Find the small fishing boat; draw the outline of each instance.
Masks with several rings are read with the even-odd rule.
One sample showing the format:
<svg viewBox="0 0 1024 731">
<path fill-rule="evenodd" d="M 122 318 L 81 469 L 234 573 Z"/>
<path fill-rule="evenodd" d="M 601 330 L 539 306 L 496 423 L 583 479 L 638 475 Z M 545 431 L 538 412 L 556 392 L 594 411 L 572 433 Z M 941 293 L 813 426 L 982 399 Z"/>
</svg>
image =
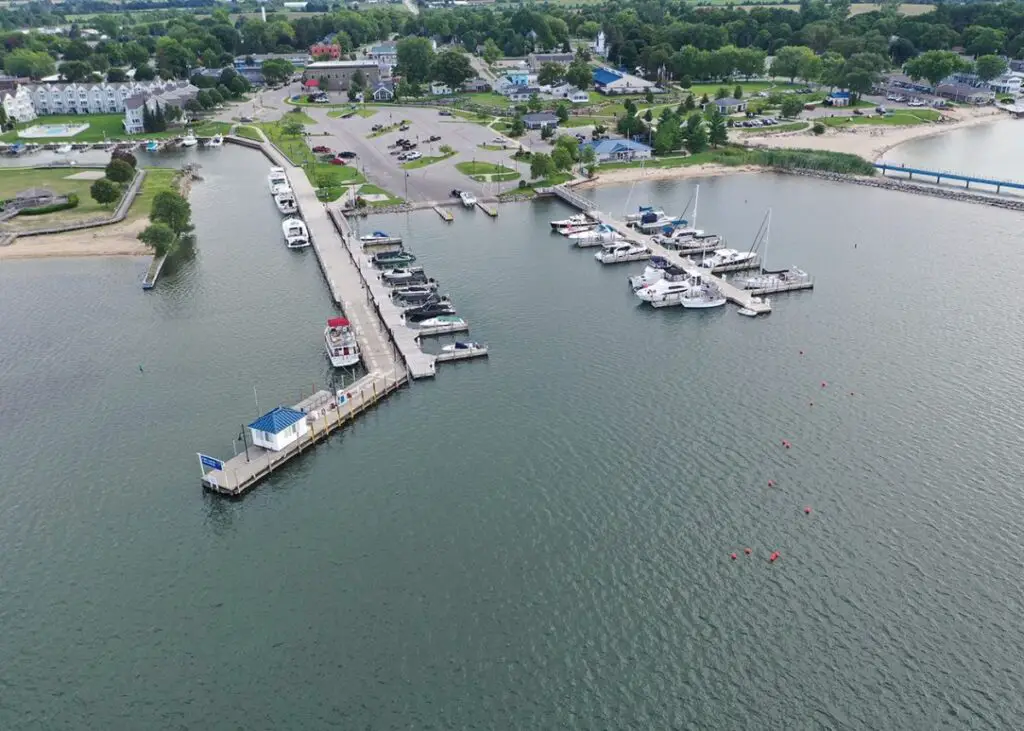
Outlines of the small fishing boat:
<svg viewBox="0 0 1024 731">
<path fill-rule="evenodd" d="M 448 295 L 439 295 L 435 292 L 432 292 L 417 302 L 404 303 L 400 305 L 405 312 L 416 310 L 420 310 L 425 307 L 432 305 L 444 307 L 454 308 L 452 301 Z"/>
<path fill-rule="evenodd" d="M 476 205 L 477 200 L 473 194 L 467 191 L 460 191 L 459 197 L 464 207 L 470 208 Z"/>
<path fill-rule="evenodd" d="M 223 146 L 223 135 L 218 134 L 210 138 L 206 143 L 206 147 L 215 148 Z"/>
<path fill-rule="evenodd" d="M 274 196 L 274 201 L 279 211 L 283 214 L 289 215 L 297 212 L 297 204 L 293 193 L 290 189 L 279 193 Z"/>
<path fill-rule="evenodd" d="M 393 298 L 405 298 L 409 296 L 414 296 L 426 292 L 436 292 L 438 287 L 438 283 L 431 279 L 421 283 L 397 286 L 390 291 Z"/>
<path fill-rule="evenodd" d="M 449 300 L 448 295 L 437 296 L 436 286 L 432 288 L 424 285 L 425 286 L 410 286 L 394 292 L 392 292 L 392 300 L 400 307 L 409 307 L 421 305 L 431 301 L 440 300 Z"/>
<path fill-rule="evenodd" d="M 310 241 L 307 227 L 301 219 L 294 217 L 290 217 L 285 219 L 282 223 L 282 228 L 288 248 L 303 248 L 310 246 Z"/>
<path fill-rule="evenodd" d="M 629 262 L 650 259 L 652 253 L 649 248 L 629 243 L 622 243 L 620 244 L 607 244 L 601 248 L 603 249 L 594 255 L 595 259 L 604 264 L 624 263 Z"/>
<path fill-rule="evenodd" d="M 420 335 L 437 335 L 463 331 L 468 329 L 468 325 L 464 319 L 455 315 L 443 315 L 419 321 L 417 330 Z"/>
<path fill-rule="evenodd" d="M 690 290 L 682 295 L 680 299 L 680 303 L 684 308 L 691 309 L 702 309 L 720 307 L 726 305 L 726 299 L 719 288 L 710 283 L 706 283 L 698 287 Z"/>
<path fill-rule="evenodd" d="M 724 248 L 726 249 L 716 249 L 711 256 L 698 259 L 690 259 L 694 263 L 703 268 L 711 270 L 721 267 L 753 262 L 757 255 L 756 251 L 749 251 L 743 252 L 733 249 Z"/>
<path fill-rule="evenodd" d="M 381 277 L 383 283 L 393 285 L 397 284 L 404 285 L 426 282 L 427 278 L 422 267 L 412 267 L 408 268 L 397 268 L 387 269 L 382 272 Z"/>
<path fill-rule="evenodd" d="M 198 144 L 198 140 L 194 135 L 191 130 L 188 130 L 185 136 L 179 142 L 180 146 L 186 148 L 190 147 L 194 147 Z"/>
<path fill-rule="evenodd" d="M 591 223 L 590 219 L 584 214 L 577 214 L 565 219 L 557 220 L 550 222 L 552 229 L 559 232 L 563 229 Z"/>
<path fill-rule="evenodd" d="M 401 238 L 392 236 L 386 232 L 380 231 L 374 231 L 373 233 L 360 236 L 360 242 L 365 245 L 392 243 L 401 243 Z"/>
<path fill-rule="evenodd" d="M 618 240 L 618 234 L 613 227 L 606 224 L 601 224 L 590 230 L 569 234 L 568 237 L 577 247 L 584 247 L 601 245 L 614 242 Z"/>
<path fill-rule="evenodd" d="M 155 152 L 159 151 L 160 147 L 159 142 L 152 140 L 145 144 L 145 150 L 148 152 Z"/>
<path fill-rule="evenodd" d="M 458 341 L 448 345 L 442 346 L 442 352 L 447 353 L 459 353 L 468 355 L 473 354 L 478 354 L 482 355 L 487 353 L 487 347 L 479 343 L 468 341 Z"/>
<path fill-rule="evenodd" d="M 325 349 L 333 367 L 347 367 L 357 364 L 360 359 L 360 352 L 355 333 L 348 319 L 342 317 L 328 318 L 324 334 L 325 340 Z"/>
<path fill-rule="evenodd" d="M 392 267 L 396 265 L 408 264 L 416 261 L 416 257 L 412 253 L 399 249 L 399 250 L 380 252 L 373 255 L 372 262 L 375 266 L 382 267 Z"/>
<path fill-rule="evenodd" d="M 457 314 L 450 302 L 439 301 L 425 304 L 405 310 L 404 315 L 407 322 L 419 322 L 436 317 Z"/>
<path fill-rule="evenodd" d="M 274 195 L 286 188 L 290 190 L 289 180 L 283 167 L 271 167 L 267 177 L 268 187 L 272 196 Z"/>
</svg>

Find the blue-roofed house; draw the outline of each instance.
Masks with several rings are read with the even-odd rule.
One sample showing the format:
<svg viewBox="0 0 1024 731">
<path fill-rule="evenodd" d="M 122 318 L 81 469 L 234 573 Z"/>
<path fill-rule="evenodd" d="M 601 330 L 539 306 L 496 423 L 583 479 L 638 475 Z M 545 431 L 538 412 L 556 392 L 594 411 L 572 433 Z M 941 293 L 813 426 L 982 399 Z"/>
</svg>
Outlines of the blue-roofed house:
<svg viewBox="0 0 1024 731">
<path fill-rule="evenodd" d="M 593 77 L 596 90 L 601 93 L 608 94 L 643 94 L 649 90 L 653 93 L 661 93 L 665 92 L 653 82 L 625 72 L 604 67 L 594 70 Z"/>
<path fill-rule="evenodd" d="M 274 451 L 280 451 L 298 440 L 308 432 L 308 426 L 305 413 L 291 408 L 279 406 L 263 415 L 248 425 L 250 430 L 253 444 Z"/>
<path fill-rule="evenodd" d="M 851 101 L 851 96 L 849 91 L 832 91 L 829 96 L 826 102 L 827 105 L 835 107 L 845 107 L 850 105 Z"/>
<path fill-rule="evenodd" d="M 588 143 L 585 145 L 594 149 L 598 163 L 641 160 L 649 159 L 652 154 L 652 147 L 632 140 L 622 139 L 608 139 Z"/>
</svg>

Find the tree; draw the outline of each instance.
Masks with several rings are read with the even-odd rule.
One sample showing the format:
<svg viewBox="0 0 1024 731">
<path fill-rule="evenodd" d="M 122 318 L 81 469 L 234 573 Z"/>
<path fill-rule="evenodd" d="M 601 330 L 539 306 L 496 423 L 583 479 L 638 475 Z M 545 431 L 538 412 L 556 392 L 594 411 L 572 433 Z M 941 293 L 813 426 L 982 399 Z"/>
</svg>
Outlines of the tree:
<svg viewBox="0 0 1024 731">
<path fill-rule="evenodd" d="M 778 51 L 772 63 L 771 72 L 773 76 L 789 77 L 792 82 L 800 73 L 801 65 L 810 57 L 814 57 L 813 51 L 805 46 L 785 46 Z"/>
<path fill-rule="evenodd" d="M 29 77 L 36 79 L 51 75 L 55 72 L 55 65 L 53 59 L 49 54 L 39 51 L 33 51 L 26 48 L 17 48 L 6 56 L 3 60 L 4 68 L 8 75 L 19 77 Z"/>
<path fill-rule="evenodd" d="M 105 205 L 115 202 L 120 198 L 121 192 L 120 186 L 110 180 L 104 179 L 98 179 L 90 187 L 90 195 L 96 202 Z"/>
<path fill-rule="evenodd" d="M 558 119 L 561 124 L 565 124 L 569 119 L 570 115 L 568 105 L 563 102 L 557 105 L 555 112 Z"/>
<path fill-rule="evenodd" d="M 225 101 L 224 97 L 221 94 L 217 89 L 213 88 L 208 90 L 208 93 L 213 106 L 217 106 Z"/>
<path fill-rule="evenodd" d="M 531 156 L 530 165 L 530 173 L 532 179 L 545 178 L 554 172 L 554 164 L 550 155 L 544 153 L 536 152 Z"/>
<path fill-rule="evenodd" d="M 540 134 L 542 140 L 547 140 L 551 139 L 554 135 L 554 127 L 550 125 L 546 125 L 541 128 L 541 136 Z"/>
<path fill-rule="evenodd" d="M 136 41 L 131 41 L 123 45 L 122 52 L 126 63 L 136 68 L 148 64 L 151 55 L 148 49 L 140 43 Z"/>
<path fill-rule="evenodd" d="M 1001 51 L 1005 43 L 1006 35 L 1005 31 L 990 27 L 974 25 L 970 25 L 963 31 L 963 43 L 965 52 L 970 55 L 977 56 L 997 54 Z"/>
<path fill-rule="evenodd" d="M 433 69 L 435 55 L 429 39 L 420 37 L 407 37 L 398 41 L 396 46 L 398 63 L 397 73 L 401 74 L 403 78 L 412 83 L 423 83 L 431 81 L 430 75 Z"/>
<path fill-rule="evenodd" d="M 466 54 L 455 50 L 446 50 L 436 55 L 433 64 L 432 73 L 433 79 L 441 81 L 454 91 L 458 89 L 464 82 L 474 77 L 475 73 Z"/>
<path fill-rule="evenodd" d="M 153 115 L 147 104 L 142 104 L 143 126 L 143 130 L 148 133 L 157 131 L 154 126 L 154 120 Z"/>
<path fill-rule="evenodd" d="M 1000 76 L 1007 71 L 1007 62 L 1000 56 L 988 54 L 978 57 L 975 62 L 975 73 L 981 81 L 987 82 Z"/>
<path fill-rule="evenodd" d="M 115 83 L 123 82 L 127 80 L 127 73 L 122 69 L 116 68 L 112 68 L 107 72 L 106 79 L 108 82 Z"/>
<path fill-rule="evenodd" d="M 707 118 L 707 132 L 708 140 L 713 147 L 726 144 L 728 140 L 728 136 L 725 119 L 716 107 L 713 107 Z"/>
<path fill-rule="evenodd" d="M 799 65 L 798 76 L 807 82 L 818 80 L 820 77 L 823 65 L 822 59 L 818 56 L 814 55 L 810 55 L 802 59 Z"/>
<path fill-rule="evenodd" d="M 537 80 L 539 84 L 547 86 L 557 84 L 565 75 L 566 69 L 561 64 L 552 62 L 546 62 L 541 65 Z"/>
<path fill-rule="evenodd" d="M 165 190 L 158 193 L 154 198 L 150 214 L 150 220 L 165 224 L 177 235 L 189 232 L 193 228 L 191 224 L 191 208 L 188 200 L 174 191 Z"/>
<path fill-rule="evenodd" d="M 580 154 L 579 159 L 581 164 L 584 166 L 587 171 L 588 175 L 592 175 L 597 162 L 597 157 L 595 149 L 590 145 L 585 145 L 580 147 Z"/>
<path fill-rule="evenodd" d="M 880 77 L 880 73 L 886 64 L 886 58 L 882 55 L 870 52 L 854 53 L 845 63 L 843 67 L 843 86 L 859 95 L 869 93 L 878 81 Z"/>
<path fill-rule="evenodd" d="M 917 50 L 912 42 L 906 38 L 900 37 L 890 44 L 889 49 L 889 56 L 895 66 L 899 67 L 917 55 Z"/>
<path fill-rule="evenodd" d="M 185 102 L 184 109 L 194 114 L 202 111 L 202 107 L 200 103 L 197 99 L 190 99 Z M 159 129 L 154 131 L 160 131 Z"/>
<path fill-rule="evenodd" d="M 696 109 L 696 103 L 693 94 L 689 94 L 682 103 L 683 109 L 686 111 L 692 111 Z"/>
<path fill-rule="evenodd" d="M 525 124 L 522 119 L 517 117 L 512 122 L 508 134 L 510 137 L 517 138 L 522 136 L 525 132 Z"/>
<path fill-rule="evenodd" d="M 645 95 L 645 102 L 648 104 L 654 104 L 654 96 L 652 91 L 648 88 Z"/>
<path fill-rule="evenodd" d="M 578 89 L 585 90 L 589 89 L 592 83 L 593 73 L 587 63 L 575 59 L 570 65 L 566 71 L 564 77 L 566 81 Z"/>
<path fill-rule="evenodd" d="M 844 57 L 837 53 L 833 52 L 827 52 L 821 58 L 821 67 L 819 75 L 819 81 L 824 84 L 832 88 L 842 85 L 844 68 L 846 62 Z"/>
<path fill-rule="evenodd" d="M 783 101 L 781 107 L 781 115 L 786 118 L 796 118 L 803 110 L 803 103 L 800 98 L 794 95 L 788 95 Z"/>
<path fill-rule="evenodd" d="M 302 122 L 291 120 L 287 120 L 282 125 L 282 133 L 287 136 L 291 136 L 295 137 L 300 136 L 304 133 L 304 125 Z"/>
<path fill-rule="evenodd" d="M 655 153 L 659 155 L 665 155 L 675 149 L 676 141 L 676 137 L 670 125 L 663 121 L 659 124 L 657 132 L 654 136 L 652 145 Z"/>
<path fill-rule="evenodd" d="M 61 64 L 58 69 L 64 80 L 71 83 L 79 83 L 88 78 L 92 71 L 89 65 L 82 61 L 68 61 Z"/>
<path fill-rule="evenodd" d="M 563 171 L 571 169 L 573 162 L 572 156 L 563 146 L 556 146 L 551 155 L 551 160 L 556 170 Z"/>
<path fill-rule="evenodd" d="M 124 161 L 134 169 L 137 167 L 137 159 L 132 153 L 127 150 L 119 150 L 112 151 L 111 158 L 112 160 L 116 159 Z"/>
<path fill-rule="evenodd" d="M 719 87 L 715 93 L 715 99 L 717 100 L 727 98 L 729 97 L 729 92 L 728 88 L 724 87 Z"/>
<path fill-rule="evenodd" d="M 134 175 L 134 169 L 126 161 L 119 159 L 112 159 L 105 169 L 106 178 L 115 183 L 126 183 L 131 180 Z"/>
<path fill-rule="evenodd" d="M 139 81 L 149 81 L 155 79 L 156 74 L 153 68 L 147 64 L 143 64 L 135 68 L 134 80 Z"/>
<path fill-rule="evenodd" d="M 938 85 L 941 81 L 956 71 L 965 70 L 969 65 L 958 55 L 950 51 L 930 50 L 919 55 L 905 64 L 904 71 L 911 78 L 917 80 L 922 78 L 928 80 L 933 87 Z"/>
<path fill-rule="evenodd" d="M 163 78 L 187 78 L 189 68 L 195 65 L 196 57 L 191 48 L 183 44 L 174 38 L 167 36 L 158 38 L 156 45 L 156 62 Z"/>
<path fill-rule="evenodd" d="M 199 91 L 196 97 L 196 99 L 202 109 L 208 109 L 212 107 L 213 103 L 209 91 L 204 89 Z"/>
<path fill-rule="evenodd" d="M 533 93 L 528 101 L 527 106 L 530 112 L 539 112 L 543 107 L 543 102 L 541 101 L 536 93 Z"/>
<path fill-rule="evenodd" d="M 148 246 L 152 248 L 157 256 L 163 256 L 170 252 L 176 240 L 176 236 L 174 232 L 170 227 L 163 223 L 152 223 L 138 234 L 138 239 Z"/>
<path fill-rule="evenodd" d="M 269 84 L 274 85 L 279 84 L 291 77 L 295 70 L 294 65 L 285 59 L 268 59 L 261 65 L 261 71 L 265 81 Z"/>
<path fill-rule="evenodd" d="M 743 89 L 741 85 L 738 84 L 734 87 L 732 95 L 734 99 L 742 99 L 743 93 Z"/>
<path fill-rule="evenodd" d="M 158 102 L 156 102 L 153 120 L 155 131 L 162 132 L 167 130 L 167 121 L 164 107 Z"/>
<path fill-rule="evenodd" d="M 485 41 L 481 54 L 486 63 L 489 65 L 493 64 L 503 56 L 502 52 L 493 39 L 489 38 Z"/>
<path fill-rule="evenodd" d="M 703 117 L 699 112 L 693 112 L 687 120 L 685 133 L 684 133 L 687 150 L 693 155 L 706 149 L 708 145 L 708 136 Z"/>
</svg>

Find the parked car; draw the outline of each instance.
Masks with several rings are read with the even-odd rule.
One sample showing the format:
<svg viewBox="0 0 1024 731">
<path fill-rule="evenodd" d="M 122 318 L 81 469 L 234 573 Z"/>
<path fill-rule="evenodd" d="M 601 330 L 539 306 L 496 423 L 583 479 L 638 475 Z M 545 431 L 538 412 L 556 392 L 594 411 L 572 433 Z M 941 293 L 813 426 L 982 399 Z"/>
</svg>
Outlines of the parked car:
<svg viewBox="0 0 1024 731">
<path fill-rule="evenodd" d="M 332 150 L 328 147 L 324 145 L 317 145 L 312 148 L 313 153 L 330 153 Z"/>
<path fill-rule="evenodd" d="M 247 116 L 244 116 L 240 117 L 240 122 L 245 123 L 251 123 L 254 121 L 253 118 Z"/>
<path fill-rule="evenodd" d="M 439 111 L 439 116 L 453 116 L 453 114 L 451 111 L 443 109 Z"/>
<path fill-rule="evenodd" d="M 414 151 L 406 154 L 406 160 L 411 161 L 419 159 L 423 156 L 419 151 Z"/>
<path fill-rule="evenodd" d="M 380 131 L 383 127 L 382 125 L 378 124 L 371 126 L 371 131 L 374 132 Z"/>
<path fill-rule="evenodd" d="M 408 124 L 403 124 L 399 126 L 399 131 L 405 131 L 409 129 L 410 128 Z"/>
<path fill-rule="evenodd" d="M 436 135 L 432 135 L 434 136 L 429 137 L 428 142 L 433 142 L 440 141 L 441 137 Z"/>
<path fill-rule="evenodd" d="M 400 161 L 405 161 L 410 158 L 409 157 L 409 153 L 402 152 L 397 155 L 397 160 Z"/>
<path fill-rule="evenodd" d="M 341 151 L 337 153 L 337 157 L 345 159 L 352 159 L 358 156 L 356 153 L 351 151 Z"/>
<path fill-rule="evenodd" d="M 330 164 L 335 165 L 343 166 L 346 165 L 346 161 L 340 158 L 336 157 L 330 160 Z"/>
</svg>

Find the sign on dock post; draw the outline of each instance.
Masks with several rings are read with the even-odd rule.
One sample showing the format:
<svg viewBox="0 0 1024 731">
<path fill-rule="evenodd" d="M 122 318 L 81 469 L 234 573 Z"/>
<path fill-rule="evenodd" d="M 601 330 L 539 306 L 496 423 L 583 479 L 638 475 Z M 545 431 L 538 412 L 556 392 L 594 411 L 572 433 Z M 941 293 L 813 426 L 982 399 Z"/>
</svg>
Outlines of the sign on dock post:
<svg viewBox="0 0 1024 731">
<path fill-rule="evenodd" d="M 215 470 L 224 471 L 224 462 L 217 459 L 201 453 L 197 453 L 202 468 L 203 467 L 208 467 Z M 205 470 L 203 470 L 204 474 L 205 477 Z"/>
</svg>

